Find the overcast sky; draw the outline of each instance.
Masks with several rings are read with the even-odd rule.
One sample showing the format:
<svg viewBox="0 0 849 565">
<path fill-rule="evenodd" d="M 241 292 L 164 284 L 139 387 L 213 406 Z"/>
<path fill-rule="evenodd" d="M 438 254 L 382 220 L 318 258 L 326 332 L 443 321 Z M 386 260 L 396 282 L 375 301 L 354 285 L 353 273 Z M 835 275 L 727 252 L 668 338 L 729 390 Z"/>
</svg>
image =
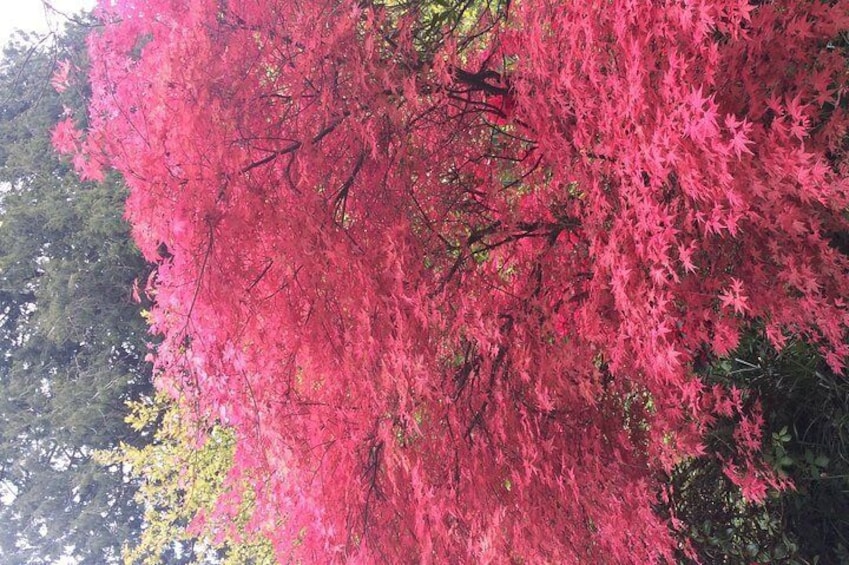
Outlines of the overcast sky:
<svg viewBox="0 0 849 565">
<path fill-rule="evenodd" d="M 14 29 L 44 33 L 50 30 L 60 31 L 64 25 L 64 19 L 60 14 L 45 8 L 44 3 L 53 6 L 57 12 L 74 14 L 83 9 L 91 9 L 95 4 L 96 0 L 46 0 L 43 4 L 42 0 L 0 0 L 0 45 L 5 45 Z"/>
</svg>

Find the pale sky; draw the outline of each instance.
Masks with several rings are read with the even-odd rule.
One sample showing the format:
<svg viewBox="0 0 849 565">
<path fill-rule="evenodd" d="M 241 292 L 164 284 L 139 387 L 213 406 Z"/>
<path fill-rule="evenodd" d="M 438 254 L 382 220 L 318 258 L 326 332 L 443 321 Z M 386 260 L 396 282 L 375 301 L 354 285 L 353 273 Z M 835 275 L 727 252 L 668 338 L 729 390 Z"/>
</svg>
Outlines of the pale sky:
<svg viewBox="0 0 849 565">
<path fill-rule="evenodd" d="M 54 7 L 56 11 L 73 15 L 83 9 L 90 9 L 94 7 L 96 0 L 34 0 L 0 0 L 0 45 L 5 45 L 14 29 L 44 33 L 51 30 L 60 31 L 64 28 L 64 20 L 63 16 L 45 7 L 45 3 Z"/>
</svg>

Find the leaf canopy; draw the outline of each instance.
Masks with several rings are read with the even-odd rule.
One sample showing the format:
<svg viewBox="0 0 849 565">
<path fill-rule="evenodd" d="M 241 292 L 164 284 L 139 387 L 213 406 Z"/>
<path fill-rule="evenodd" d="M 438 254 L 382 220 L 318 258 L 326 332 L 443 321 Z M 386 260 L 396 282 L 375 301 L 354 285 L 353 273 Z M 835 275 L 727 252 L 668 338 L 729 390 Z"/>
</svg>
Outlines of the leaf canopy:
<svg viewBox="0 0 849 565">
<path fill-rule="evenodd" d="M 845 53 L 832 41 L 849 27 L 846 1 L 780 1 L 753 5 L 743 0 L 652 3 L 527 0 L 487 3 L 438 4 L 341 0 L 118 0 L 99 7 L 103 28 L 89 38 L 92 96 L 84 135 L 61 125 L 55 137 L 85 177 L 99 178 L 107 167 L 121 172 L 131 190 L 126 210 L 140 249 L 160 266 L 151 285 L 154 329 L 164 337 L 156 357 L 160 388 L 190 405 L 199 418 L 214 418 L 237 430 L 232 477 L 253 481 L 255 529 L 270 536 L 280 561 L 495 562 L 653 562 L 672 559 L 676 542 L 656 513 L 660 473 L 706 450 L 702 435 L 719 416 L 737 418 L 736 450 L 724 470 L 751 500 L 785 483 L 758 458 L 762 415 L 736 389 L 702 382 L 693 368 L 706 353 L 722 355 L 737 348 L 742 330 L 758 320 L 777 349 L 792 335 L 818 345 L 834 371 L 846 363 L 848 260 L 832 246 L 831 234 L 847 231 Z M 223 499 L 219 517 L 239 507 Z"/>
</svg>

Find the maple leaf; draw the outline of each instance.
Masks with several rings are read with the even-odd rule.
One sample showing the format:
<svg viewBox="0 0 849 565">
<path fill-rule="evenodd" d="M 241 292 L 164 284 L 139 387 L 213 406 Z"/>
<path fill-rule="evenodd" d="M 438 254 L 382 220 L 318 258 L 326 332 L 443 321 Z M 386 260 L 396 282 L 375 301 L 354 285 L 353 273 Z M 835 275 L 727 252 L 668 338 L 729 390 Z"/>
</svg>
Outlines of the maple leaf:
<svg viewBox="0 0 849 565">
<path fill-rule="evenodd" d="M 680 244 L 678 246 L 678 255 L 681 262 L 686 272 L 696 272 L 696 267 L 692 260 L 692 256 L 694 252 L 694 245 L 685 246 Z"/>
<path fill-rule="evenodd" d="M 56 62 L 56 69 L 51 78 L 51 84 L 57 92 L 62 93 L 69 87 L 69 74 L 72 68 L 71 62 L 67 60 Z"/>
<path fill-rule="evenodd" d="M 748 135 L 752 128 L 752 124 L 745 121 L 738 121 L 735 116 L 728 114 L 725 119 L 725 124 L 732 133 L 732 138 L 729 142 L 729 146 L 734 153 L 739 159 L 743 154 L 754 155 L 748 146 L 753 142 L 749 139 Z"/>
<path fill-rule="evenodd" d="M 52 142 L 54 146 L 59 152 L 68 154 L 78 152 L 82 138 L 82 132 L 76 128 L 73 117 L 69 116 L 59 122 L 54 128 L 52 134 Z"/>
<path fill-rule="evenodd" d="M 744 314 L 749 310 L 748 301 L 748 297 L 743 292 L 743 283 L 738 279 L 732 277 L 730 287 L 720 293 L 720 299 L 723 307 L 729 307 L 733 309 L 736 314 Z"/>
</svg>

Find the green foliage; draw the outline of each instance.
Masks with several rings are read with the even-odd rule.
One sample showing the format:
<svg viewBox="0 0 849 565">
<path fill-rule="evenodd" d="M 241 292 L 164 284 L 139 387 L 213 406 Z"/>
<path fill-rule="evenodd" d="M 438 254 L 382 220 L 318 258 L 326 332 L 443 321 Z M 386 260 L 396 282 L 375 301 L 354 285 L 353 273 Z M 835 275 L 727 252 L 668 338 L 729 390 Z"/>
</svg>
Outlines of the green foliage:
<svg viewBox="0 0 849 565">
<path fill-rule="evenodd" d="M 183 410 L 160 394 L 154 399 L 131 403 L 127 421 L 139 432 L 155 428 L 154 441 L 141 448 L 123 444 L 116 450 L 99 452 L 96 456 L 100 464 L 127 467 L 131 476 L 141 484 L 136 499 L 144 509 L 144 523 L 141 537 L 137 545 L 125 547 L 123 552 L 125 563 L 204 563 L 211 561 L 225 565 L 271 565 L 275 562 L 270 542 L 255 534 L 245 535 L 245 525 L 251 516 L 252 502 L 248 497 L 240 502 L 233 524 L 223 524 L 205 520 L 206 515 L 212 511 L 221 496 L 229 492 L 232 486 L 226 480 L 233 461 L 235 439 L 233 431 L 218 425 L 203 429 L 185 415 Z"/>
<path fill-rule="evenodd" d="M 130 292 L 133 280 L 147 276 L 148 268 L 132 242 L 122 215 L 125 189 L 113 179 L 100 185 L 82 184 L 67 164 L 54 156 L 49 133 L 67 106 L 80 108 L 87 93 L 70 90 L 59 96 L 49 84 L 58 59 L 67 59 L 82 67 L 85 29 L 73 28 L 53 46 L 22 35 L 6 47 L 0 69 L 0 340 L 0 488 L 4 502 L 0 507 L 0 547 L 5 563 L 26 564 L 53 563 L 69 552 L 83 563 L 100 564 L 116 561 L 122 542 L 136 538 L 142 515 L 133 499 L 135 485 L 124 480 L 120 467 L 103 468 L 91 459 L 92 450 L 109 448 L 121 442 L 136 444 L 145 441 L 123 422 L 125 402 L 151 390 L 150 367 L 145 361 L 147 329 Z"/>
<path fill-rule="evenodd" d="M 716 362 L 705 370 L 707 381 L 740 387 L 749 399 L 759 398 L 763 404 L 765 417 L 764 452 L 769 465 L 792 480 L 795 488 L 779 493 L 774 491 L 763 505 L 746 502 L 735 486 L 723 475 L 721 467 L 715 460 L 697 459 L 680 464 L 671 477 L 674 492 L 672 500 L 676 516 L 685 524 L 683 530 L 704 563 L 844 563 L 849 562 L 849 404 L 849 384 L 844 377 L 831 372 L 812 348 L 797 340 L 778 353 L 758 333 L 752 333 L 733 357 Z M 714 448 L 730 442 L 731 425 L 720 420 L 709 438 Z"/>
<path fill-rule="evenodd" d="M 677 518 L 685 524 L 679 532 L 694 547 L 702 563 L 731 564 L 752 562 L 767 563 L 783 562 L 787 558 L 799 552 L 793 537 L 786 536 L 781 518 L 781 506 L 778 500 L 772 497 L 762 504 L 754 504 L 746 501 L 739 491 L 723 473 L 720 465 L 714 460 L 695 459 L 679 465 L 673 473 L 671 479 L 675 493 L 672 498 Z"/>
</svg>

